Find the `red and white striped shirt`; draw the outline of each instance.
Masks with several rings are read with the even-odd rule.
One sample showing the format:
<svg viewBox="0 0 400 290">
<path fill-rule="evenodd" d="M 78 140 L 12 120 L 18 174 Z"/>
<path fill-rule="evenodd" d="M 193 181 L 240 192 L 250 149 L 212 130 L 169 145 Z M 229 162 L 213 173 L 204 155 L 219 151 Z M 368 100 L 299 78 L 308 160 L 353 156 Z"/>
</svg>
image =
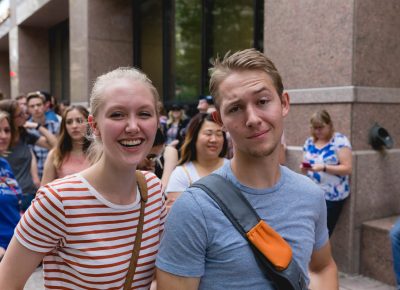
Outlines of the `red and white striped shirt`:
<svg viewBox="0 0 400 290">
<path fill-rule="evenodd" d="M 81 175 L 77 174 L 56 180 L 41 188 L 32 204 L 22 218 L 15 231 L 16 236 L 19 242 L 30 250 L 46 253 L 43 261 L 45 289 L 122 289 L 126 276 L 134 243 L 139 216 L 140 206 L 140 195 L 139 190 L 135 203 L 128 205 L 116 205 L 103 198 Z M 140 253 L 131 289 L 149 289 L 153 278 L 155 259 L 159 247 L 160 235 L 163 229 L 166 215 L 165 199 L 161 189 L 161 182 L 153 173 L 144 172 L 147 181 L 148 193 L 148 200 L 146 204 L 142 239 Z"/>
</svg>

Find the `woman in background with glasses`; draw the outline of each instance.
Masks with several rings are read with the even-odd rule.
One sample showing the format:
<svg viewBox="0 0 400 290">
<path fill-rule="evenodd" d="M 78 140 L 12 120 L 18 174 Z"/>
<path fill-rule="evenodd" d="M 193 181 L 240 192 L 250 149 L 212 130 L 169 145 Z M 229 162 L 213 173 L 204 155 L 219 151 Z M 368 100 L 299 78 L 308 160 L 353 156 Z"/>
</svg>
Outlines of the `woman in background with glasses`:
<svg viewBox="0 0 400 290">
<path fill-rule="evenodd" d="M 214 121 L 210 114 L 200 113 L 192 118 L 188 126 L 185 138 L 181 150 L 181 156 L 178 162 L 178 165 L 172 173 L 169 180 L 166 190 L 167 198 L 167 207 L 170 207 L 179 195 L 194 182 L 203 177 L 208 175 L 222 166 L 228 160 L 224 158 L 227 152 L 227 142 L 226 135 L 221 126 Z"/>
<path fill-rule="evenodd" d="M 311 126 L 311 136 L 306 140 L 303 149 L 304 153 L 302 165 L 300 165 L 302 173 L 305 174 L 318 184 L 324 192 L 327 206 L 327 215 L 329 236 L 331 236 L 339 217 L 345 201 L 350 192 L 349 177 L 352 170 L 352 154 L 351 145 L 347 137 L 340 133 L 335 132 L 331 118 L 329 114 L 326 110 L 322 110 L 313 114 L 310 120 Z"/>
<path fill-rule="evenodd" d="M 55 179 L 64 177 L 81 171 L 91 166 L 85 154 L 91 143 L 87 137 L 89 128 L 87 120 L 89 115 L 88 109 L 80 105 L 68 107 L 64 112 L 60 128 L 60 133 L 56 147 L 51 151 L 50 151 L 45 164 L 41 185 L 44 185 Z"/>
</svg>

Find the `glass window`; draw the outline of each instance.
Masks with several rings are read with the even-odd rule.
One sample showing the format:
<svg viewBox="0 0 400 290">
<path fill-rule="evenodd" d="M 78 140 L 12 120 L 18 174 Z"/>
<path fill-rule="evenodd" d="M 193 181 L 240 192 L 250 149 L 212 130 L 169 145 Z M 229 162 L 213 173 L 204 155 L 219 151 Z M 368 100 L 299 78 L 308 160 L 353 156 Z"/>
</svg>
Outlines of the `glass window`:
<svg viewBox="0 0 400 290">
<path fill-rule="evenodd" d="M 51 94 L 55 96 L 58 100 L 62 100 L 67 101 L 70 97 L 70 92 L 69 88 L 70 83 L 69 72 L 69 24 L 68 19 L 54 26 L 49 29 L 49 40 L 50 62 L 50 76 Z"/>
<path fill-rule="evenodd" d="M 141 31 L 134 34 L 139 36 L 140 44 L 136 44 L 134 54 L 135 64 L 141 67 L 153 81 L 164 101 L 178 100 L 184 103 L 196 102 L 198 96 L 209 94 L 208 89 L 210 60 L 218 55 L 223 56 L 227 52 L 253 47 L 262 50 L 263 10 L 263 0 L 147 0 L 135 0 L 134 10 L 140 5 L 139 14 L 134 13 L 140 20 L 134 18 L 135 29 Z"/>
<path fill-rule="evenodd" d="M 175 51 L 173 52 L 175 57 L 175 99 L 181 101 L 190 101 L 197 98 L 200 93 L 201 63 L 201 1 L 197 0 L 175 0 Z"/>
</svg>

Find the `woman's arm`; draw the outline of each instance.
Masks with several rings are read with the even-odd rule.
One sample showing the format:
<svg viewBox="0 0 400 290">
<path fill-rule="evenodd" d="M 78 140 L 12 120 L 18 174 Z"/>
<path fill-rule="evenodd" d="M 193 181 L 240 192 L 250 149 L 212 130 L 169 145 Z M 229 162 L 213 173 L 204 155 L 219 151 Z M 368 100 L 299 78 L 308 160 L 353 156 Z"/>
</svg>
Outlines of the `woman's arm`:
<svg viewBox="0 0 400 290">
<path fill-rule="evenodd" d="M 41 182 L 42 187 L 44 185 L 45 185 L 50 182 L 57 178 L 57 174 L 56 169 L 54 165 L 54 150 L 51 150 L 48 155 L 46 161 L 44 165 L 43 174 Z"/>
<path fill-rule="evenodd" d="M 18 241 L 15 236 L 12 239 L 10 244 L 6 251 L 5 255 L 0 264 L 0 289 L 15 290 L 19 290 L 23 289 L 26 282 L 30 276 L 42 260 L 46 253 L 41 253 L 32 251 L 26 248 L 22 245 Z"/>
<path fill-rule="evenodd" d="M 340 175 L 342 176 L 351 174 L 352 170 L 352 152 L 350 148 L 346 147 L 342 148 L 338 151 L 339 164 L 335 165 L 327 164 L 314 164 L 310 170 L 315 171 L 324 171 L 327 173 L 334 175 Z"/>
<path fill-rule="evenodd" d="M 31 167 L 30 171 L 31 173 L 32 179 L 36 187 L 39 188 L 40 186 L 40 179 L 38 173 L 37 160 L 35 154 L 31 151 L 32 158 L 31 163 Z"/>
<path fill-rule="evenodd" d="M 178 160 L 178 152 L 176 148 L 172 146 L 166 146 L 163 156 L 164 158 L 164 165 L 163 172 L 161 180 L 163 188 L 167 188 L 167 185 L 172 172 L 175 168 L 177 164 Z"/>
</svg>

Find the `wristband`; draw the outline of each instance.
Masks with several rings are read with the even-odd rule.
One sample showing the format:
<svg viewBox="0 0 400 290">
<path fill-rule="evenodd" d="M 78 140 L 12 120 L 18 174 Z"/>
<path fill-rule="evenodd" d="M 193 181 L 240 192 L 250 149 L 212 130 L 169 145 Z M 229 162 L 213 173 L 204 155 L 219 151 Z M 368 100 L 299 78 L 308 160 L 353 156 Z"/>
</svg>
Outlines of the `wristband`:
<svg viewBox="0 0 400 290">
<path fill-rule="evenodd" d="M 326 172 L 327 169 L 325 164 L 324 163 L 323 172 Z"/>
<path fill-rule="evenodd" d="M 41 126 L 41 124 L 39 122 L 35 129 L 38 130 L 39 130 L 39 129 Z"/>
</svg>

